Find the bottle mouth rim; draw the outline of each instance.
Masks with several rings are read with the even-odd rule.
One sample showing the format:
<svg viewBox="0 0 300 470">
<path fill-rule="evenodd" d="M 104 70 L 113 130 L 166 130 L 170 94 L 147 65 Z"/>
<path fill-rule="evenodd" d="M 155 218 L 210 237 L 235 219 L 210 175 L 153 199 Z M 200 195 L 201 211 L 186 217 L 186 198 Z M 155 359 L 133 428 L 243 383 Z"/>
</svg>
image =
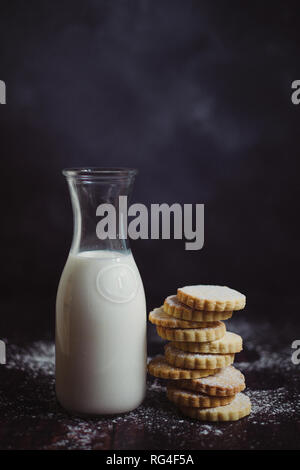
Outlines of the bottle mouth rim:
<svg viewBox="0 0 300 470">
<path fill-rule="evenodd" d="M 110 179 L 115 179 L 119 180 L 126 179 L 133 177 L 138 173 L 138 170 L 133 168 L 119 167 L 75 167 L 73 168 L 66 168 L 62 170 L 63 175 L 69 178 L 74 178 L 82 180 L 90 180 L 99 179 L 103 180 Z"/>
</svg>

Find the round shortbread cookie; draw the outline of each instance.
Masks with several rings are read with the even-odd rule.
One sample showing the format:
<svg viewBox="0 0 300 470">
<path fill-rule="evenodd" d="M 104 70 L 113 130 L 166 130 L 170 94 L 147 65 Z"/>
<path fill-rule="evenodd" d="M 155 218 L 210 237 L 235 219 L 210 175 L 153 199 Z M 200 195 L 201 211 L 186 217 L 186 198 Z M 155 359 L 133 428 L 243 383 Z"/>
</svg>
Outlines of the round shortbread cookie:
<svg viewBox="0 0 300 470">
<path fill-rule="evenodd" d="M 195 285 L 193 286 L 186 286 L 177 290 L 177 296 L 179 301 L 195 309 L 211 311 L 225 311 L 240 310 L 244 308 L 246 303 L 246 297 L 239 292 L 226 286 L 200 285 Z"/>
<path fill-rule="evenodd" d="M 208 377 L 188 380 L 180 380 L 176 382 L 176 387 L 182 389 L 186 389 L 204 393 L 211 396 L 217 396 L 221 397 L 226 396 L 233 396 L 245 389 L 245 378 L 243 374 L 233 366 L 229 366 L 222 369 L 212 376 Z M 174 383 L 169 384 L 174 387 Z"/>
<path fill-rule="evenodd" d="M 247 396 L 242 393 L 238 393 L 235 397 L 233 401 L 227 405 L 213 408 L 208 408 L 204 409 L 189 407 L 180 407 L 180 411 L 186 416 L 203 421 L 235 421 L 244 417 L 251 413 L 251 404 L 250 400 Z"/>
<path fill-rule="evenodd" d="M 227 354 L 240 352 L 242 349 L 242 338 L 238 335 L 234 333 L 230 332 L 226 332 L 224 336 L 219 339 L 214 341 L 201 343 L 183 342 L 178 341 L 170 343 L 175 347 L 184 351 L 191 352 L 207 353 L 216 354 Z"/>
<path fill-rule="evenodd" d="M 226 328 L 224 323 L 220 321 L 210 322 L 210 327 L 198 328 L 183 329 L 175 328 L 167 328 L 159 326 L 156 326 L 157 332 L 159 336 L 165 339 L 172 341 L 200 342 L 204 342 L 213 341 L 223 337 L 226 332 Z"/>
<path fill-rule="evenodd" d="M 234 354 L 213 354 L 191 353 L 186 352 L 173 347 L 172 344 L 167 344 L 165 347 L 165 357 L 168 363 L 176 367 L 180 367 L 188 369 L 214 369 L 226 367 L 234 362 Z"/>
<path fill-rule="evenodd" d="M 219 369 L 213 370 L 204 370 L 206 369 L 198 370 L 191 370 L 178 368 L 171 365 L 167 363 L 165 357 L 160 355 L 154 358 L 149 362 L 148 367 L 148 372 L 152 375 L 159 378 L 176 380 L 183 379 L 191 379 L 205 377 L 212 375 L 220 371 Z"/>
<path fill-rule="evenodd" d="M 197 322 L 187 321 L 171 317 L 171 316 L 164 312 L 163 307 L 159 307 L 151 311 L 149 315 L 149 321 L 154 324 L 160 326 L 168 328 L 182 328 L 184 329 L 199 328 L 209 327 L 211 322 Z"/>
<path fill-rule="evenodd" d="M 167 398 L 174 403 L 179 406 L 198 408 L 209 408 L 227 405 L 234 400 L 234 396 L 225 396 L 223 397 L 209 396 L 202 393 L 189 391 L 180 389 L 179 388 L 167 385 Z"/>
<path fill-rule="evenodd" d="M 210 322 L 220 320 L 224 320 L 228 319 L 232 317 L 232 311 L 227 311 L 219 312 L 215 311 L 196 310 L 184 304 L 179 301 L 176 295 L 171 295 L 165 299 L 163 308 L 166 313 L 171 316 L 181 319 L 189 321 L 204 322 Z"/>
</svg>

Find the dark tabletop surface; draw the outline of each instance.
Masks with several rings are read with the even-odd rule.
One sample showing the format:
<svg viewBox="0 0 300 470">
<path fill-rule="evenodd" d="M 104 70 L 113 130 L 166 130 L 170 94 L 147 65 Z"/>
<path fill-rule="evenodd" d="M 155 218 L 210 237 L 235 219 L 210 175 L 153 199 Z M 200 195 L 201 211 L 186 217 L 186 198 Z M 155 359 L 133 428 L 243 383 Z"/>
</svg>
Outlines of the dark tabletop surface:
<svg viewBox="0 0 300 470">
<path fill-rule="evenodd" d="M 293 364 L 291 357 L 293 351 L 290 344 L 296 339 L 300 339 L 299 325 L 296 304 L 288 309 L 282 318 L 251 311 L 251 306 L 226 322 L 227 329 L 238 333 L 244 338 L 244 350 L 235 356 L 235 365 L 245 374 L 247 387 L 245 392 L 250 397 L 253 409 L 250 416 L 234 423 L 201 423 L 181 416 L 174 406 L 166 399 L 163 381 L 149 376 L 146 399 L 139 408 L 125 415 L 87 419 L 72 416 L 63 410 L 56 401 L 54 389 L 54 341 L 26 334 L 25 321 L 22 329 L 7 325 L 3 330 L 7 335 L 1 337 L 7 342 L 7 365 L 0 365 L 0 449 L 90 449 L 117 450 L 130 449 L 173 450 L 214 449 L 300 449 L 300 365 Z M 158 338 L 152 325 L 149 325 L 148 353 L 150 357 L 163 352 L 163 342 Z"/>
</svg>

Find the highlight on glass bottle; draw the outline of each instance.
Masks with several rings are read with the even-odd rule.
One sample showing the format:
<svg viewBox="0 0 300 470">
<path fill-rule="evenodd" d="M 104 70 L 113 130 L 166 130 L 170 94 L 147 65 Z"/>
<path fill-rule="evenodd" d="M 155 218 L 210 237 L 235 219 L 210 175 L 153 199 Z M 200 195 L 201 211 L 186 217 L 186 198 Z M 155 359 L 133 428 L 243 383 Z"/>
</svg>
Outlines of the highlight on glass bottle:
<svg viewBox="0 0 300 470">
<path fill-rule="evenodd" d="M 110 204 L 114 206 L 117 215 L 116 219 L 119 224 L 119 196 L 130 196 L 137 171 L 133 169 L 117 168 L 75 168 L 64 170 L 70 192 L 74 217 L 74 230 L 71 248 L 59 283 L 56 306 L 56 391 L 59 402 L 67 409 L 76 413 L 94 415 L 126 412 L 137 407 L 144 398 L 146 371 L 146 304 L 142 280 L 130 249 L 128 239 L 121 237 L 101 239 L 97 236 L 96 229 L 98 219 L 96 215 L 97 207 L 102 204 Z M 125 232 L 127 227 L 118 227 L 117 234 Z M 125 223 L 121 216 L 121 223 Z"/>
</svg>

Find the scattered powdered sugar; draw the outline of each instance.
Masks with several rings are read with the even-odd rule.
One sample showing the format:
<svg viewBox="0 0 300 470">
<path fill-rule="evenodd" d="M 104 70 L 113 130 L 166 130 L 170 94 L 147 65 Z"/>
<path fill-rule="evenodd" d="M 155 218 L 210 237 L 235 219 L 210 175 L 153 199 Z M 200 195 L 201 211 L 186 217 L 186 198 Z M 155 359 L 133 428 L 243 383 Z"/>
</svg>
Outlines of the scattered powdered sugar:
<svg viewBox="0 0 300 470">
<path fill-rule="evenodd" d="M 29 373 L 34 376 L 37 376 L 41 374 L 49 376 L 53 375 L 55 366 L 55 361 L 54 357 L 55 353 L 55 348 L 53 343 L 40 341 L 33 344 L 26 348 L 20 348 L 14 345 L 8 345 L 8 358 L 6 366 L 7 369 L 17 369 L 21 371 Z"/>
<path fill-rule="evenodd" d="M 221 369 L 213 375 L 197 379 L 192 379 L 191 381 L 187 380 L 182 382 L 183 386 L 186 384 L 188 385 L 189 382 L 202 385 L 207 385 L 211 387 L 219 387 L 228 389 L 232 389 L 234 387 L 240 386 L 244 385 L 244 377 L 242 373 L 233 366 L 229 366 Z"/>
<path fill-rule="evenodd" d="M 245 296 L 239 292 L 226 286 L 204 285 L 193 285 L 191 286 L 186 286 L 178 289 L 178 293 L 183 293 L 203 303 L 207 301 L 214 301 L 219 304 L 222 302 L 237 302 L 239 301 L 245 304 Z M 214 308 L 210 309 L 214 311 Z"/>
<path fill-rule="evenodd" d="M 261 347 L 256 347 L 256 353 L 260 356 L 257 360 L 253 362 L 244 361 L 238 363 L 238 367 L 243 370 L 254 371 L 259 371 L 266 370 L 273 371 L 275 366 L 276 371 L 283 371 L 287 372 L 291 371 L 295 371 L 295 366 L 291 360 L 291 354 L 289 350 L 283 349 L 279 352 L 269 351 Z"/>
<path fill-rule="evenodd" d="M 182 350 L 177 348 L 170 344 L 169 343 L 166 347 L 166 351 L 170 353 L 172 356 L 181 358 L 185 358 L 200 359 L 200 360 L 207 359 L 214 359 L 217 357 L 223 357 L 223 355 L 221 354 L 204 353 L 188 352 Z M 229 354 L 227 355 L 231 355 L 233 354 Z"/>
<path fill-rule="evenodd" d="M 251 400 L 253 413 L 252 416 L 252 423 L 262 412 L 266 417 L 265 421 L 269 423 L 277 423 L 283 419 L 286 420 L 294 419 L 297 414 L 299 417 L 300 409 L 300 402 L 297 390 L 291 392 L 283 387 L 279 388 L 274 390 L 248 390 L 247 394 Z M 260 425 L 267 424 L 262 421 L 260 421 Z"/>
<path fill-rule="evenodd" d="M 143 404 L 137 409 L 124 415 L 85 419 L 69 415 L 56 402 L 54 387 L 54 343 L 41 341 L 25 347 L 7 345 L 7 366 L 0 366 L 0 400 L 1 422 L 4 433 L 0 430 L 1 448 L 70 449 L 188 449 L 278 448 L 294 444 L 297 438 L 296 433 L 288 431 L 288 423 L 300 421 L 299 380 L 299 368 L 291 363 L 289 341 L 280 348 L 262 338 L 263 332 L 268 333 L 262 324 L 259 336 L 253 333 L 253 327 L 243 320 L 232 324 L 234 331 L 244 336 L 244 350 L 241 354 L 243 362 L 236 362 L 234 366 L 245 374 L 247 387 L 245 392 L 252 402 L 252 412 L 250 416 L 234 423 L 203 423 L 184 417 L 166 397 L 165 381 L 149 376 L 146 399 Z M 269 438 L 263 437 L 265 431 Z"/>
</svg>

